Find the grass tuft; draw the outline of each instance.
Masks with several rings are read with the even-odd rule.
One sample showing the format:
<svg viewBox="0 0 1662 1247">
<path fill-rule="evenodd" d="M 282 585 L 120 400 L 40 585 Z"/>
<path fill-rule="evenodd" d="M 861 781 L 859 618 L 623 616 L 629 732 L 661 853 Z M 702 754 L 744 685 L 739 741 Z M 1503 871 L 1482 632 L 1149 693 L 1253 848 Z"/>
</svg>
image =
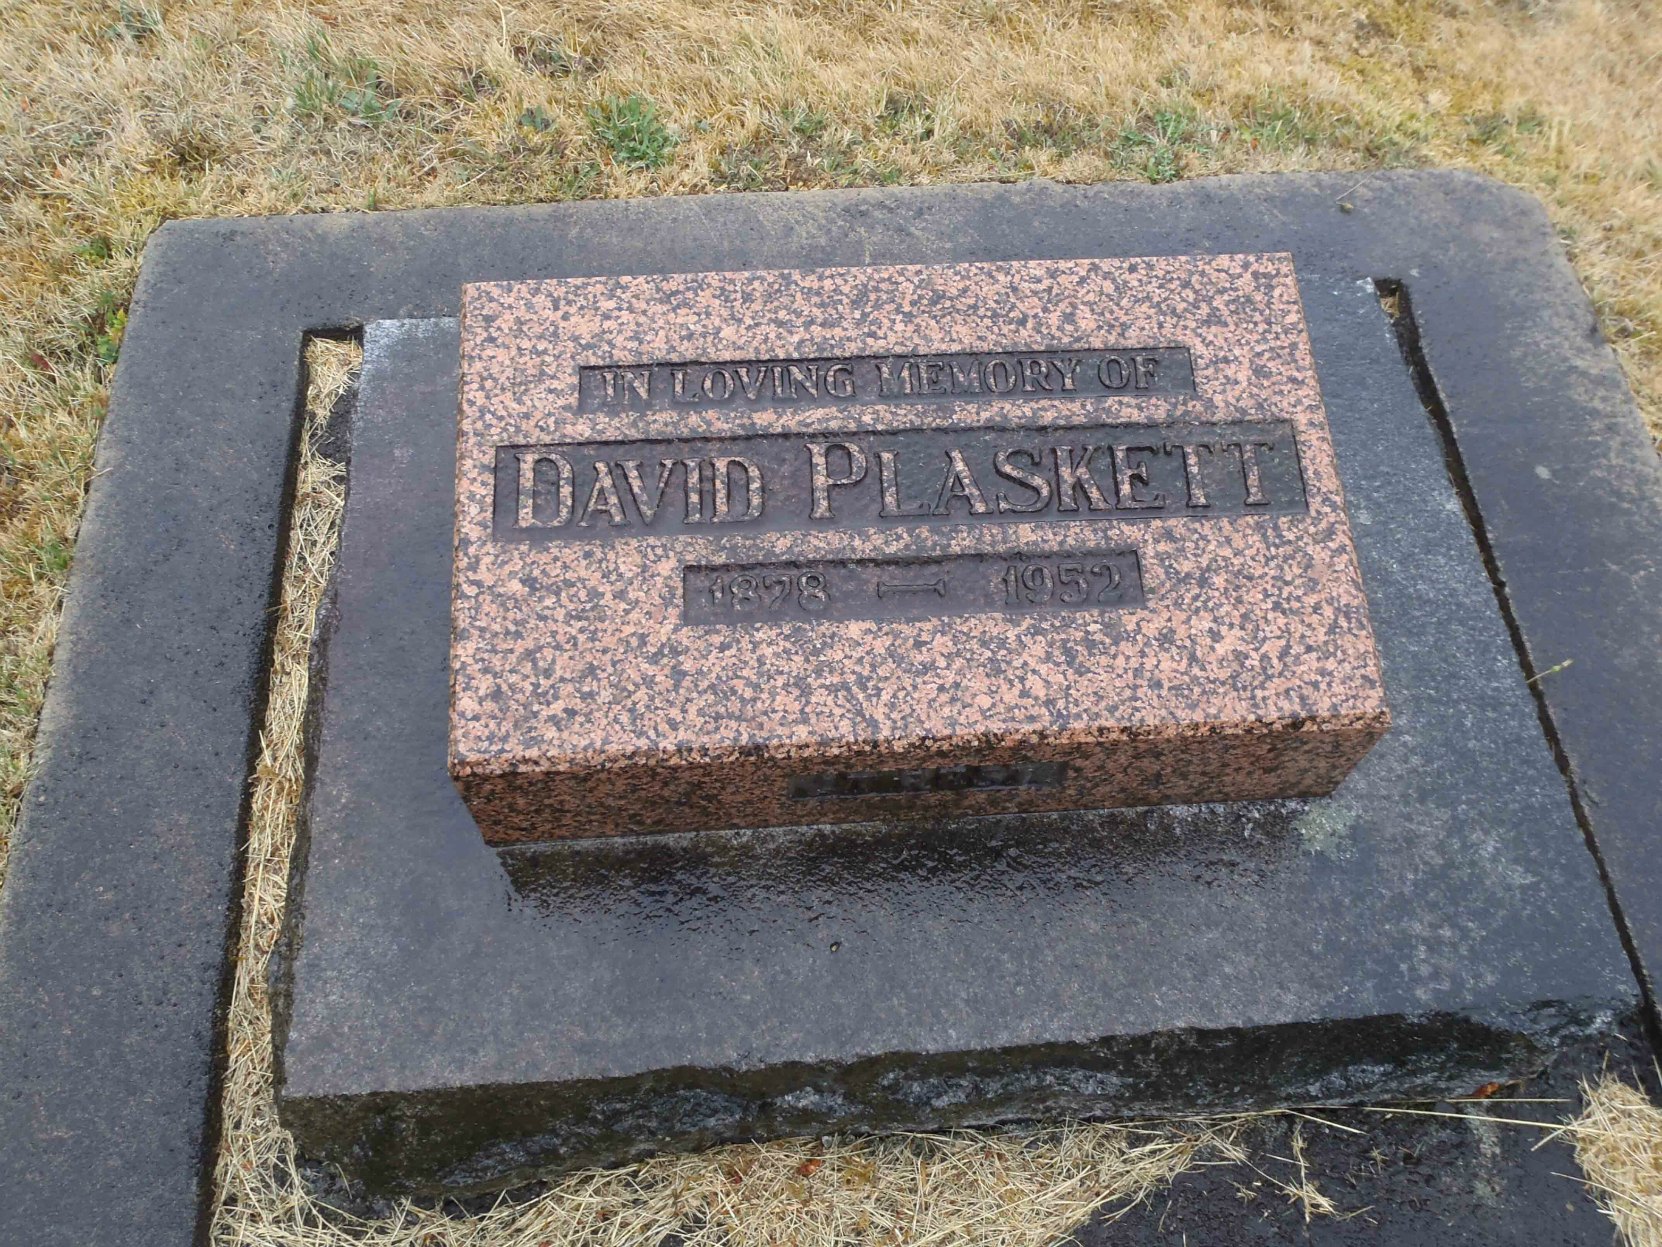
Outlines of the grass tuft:
<svg viewBox="0 0 1662 1247">
<path fill-rule="evenodd" d="M 529 73 L 557 78 L 594 72 L 598 67 L 597 62 L 592 58 L 581 55 L 569 48 L 561 39 L 545 34 L 528 34 L 514 40 L 511 49 L 515 61 Z"/>
<path fill-rule="evenodd" d="M 877 109 L 878 126 L 883 132 L 912 142 L 924 142 L 936 136 L 941 114 L 939 107 L 921 92 L 890 88 L 884 91 Z"/>
<path fill-rule="evenodd" d="M 631 168 L 658 169 L 668 162 L 670 153 L 677 140 L 660 118 L 655 105 L 643 95 L 634 94 L 626 97 L 608 96 L 588 110 L 588 119 L 595 138 L 610 150 L 618 161 Z"/>
<path fill-rule="evenodd" d="M 546 133 L 555 129 L 557 124 L 554 117 L 543 105 L 537 104 L 526 109 L 518 116 L 517 123 L 523 128 L 538 133 Z"/>
<path fill-rule="evenodd" d="M 133 42 L 139 42 L 162 31 L 162 19 L 159 11 L 153 7 L 131 4 L 123 0 L 118 7 L 117 21 L 104 31 L 108 38 Z"/>
<path fill-rule="evenodd" d="M 365 56 L 336 53 L 327 39 L 314 35 L 306 41 L 304 69 L 294 88 L 293 99 L 296 114 L 305 118 L 327 121 L 342 117 L 369 125 L 380 125 L 397 117 L 397 104 L 376 60 Z"/>
</svg>

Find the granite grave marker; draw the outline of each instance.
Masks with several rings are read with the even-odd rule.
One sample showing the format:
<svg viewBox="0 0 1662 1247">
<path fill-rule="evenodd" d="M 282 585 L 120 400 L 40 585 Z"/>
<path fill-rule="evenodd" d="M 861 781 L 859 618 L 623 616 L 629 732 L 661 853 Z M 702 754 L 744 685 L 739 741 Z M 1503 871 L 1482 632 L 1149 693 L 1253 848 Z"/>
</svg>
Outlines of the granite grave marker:
<svg viewBox="0 0 1662 1247">
<path fill-rule="evenodd" d="M 1268 254 L 699 274 L 478 285 L 465 292 L 453 651 L 451 773 L 491 842 L 937 814 L 1088 808 L 1327 794 L 1388 727 L 1389 715 L 1290 256 Z"/>
</svg>

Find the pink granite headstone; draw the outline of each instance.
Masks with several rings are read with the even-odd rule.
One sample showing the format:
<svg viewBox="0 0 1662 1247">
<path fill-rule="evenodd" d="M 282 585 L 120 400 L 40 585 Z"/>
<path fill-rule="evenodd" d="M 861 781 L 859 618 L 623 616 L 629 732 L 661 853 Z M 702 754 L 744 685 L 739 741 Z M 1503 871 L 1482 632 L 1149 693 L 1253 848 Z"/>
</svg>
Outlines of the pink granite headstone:
<svg viewBox="0 0 1662 1247">
<path fill-rule="evenodd" d="M 1388 728 L 1389 714 L 1290 256 L 1268 254 L 663 275 L 471 285 L 465 290 L 452 649 L 451 775 L 492 843 L 647 832 L 1327 794 Z"/>
</svg>

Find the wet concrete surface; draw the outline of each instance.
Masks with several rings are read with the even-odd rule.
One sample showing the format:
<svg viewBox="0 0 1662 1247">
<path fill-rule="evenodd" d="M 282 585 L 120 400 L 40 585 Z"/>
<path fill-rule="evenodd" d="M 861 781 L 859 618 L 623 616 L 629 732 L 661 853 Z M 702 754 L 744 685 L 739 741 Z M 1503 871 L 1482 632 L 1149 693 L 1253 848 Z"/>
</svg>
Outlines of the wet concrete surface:
<svg viewBox="0 0 1662 1247">
<path fill-rule="evenodd" d="M 1300 279 L 1394 714 L 1394 728 L 1331 798 L 624 839 L 495 851 L 485 845 L 446 775 L 444 739 L 456 324 L 402 321 L 369 326 L 338 583 L 322 658 L 324 695 L 306 868 L 293 913 L 281 1109 L 304 1148 L 340 1163 L 374 1189 L 473 1191 L 537 1172 L 725 1140 L 860 1127 L 936 1127 L 1066 1113 L 1145 1113 L 1454 1093 L 1537 1068 L 1561 1042 L 1605 1029 L 1638 1002 L 1587 852 L 1429 418 L 1421 407 L 1371 283 L 1305 272 Z"/>
<path fill-rule="evenodd" d="M 1388 1244 L 1392 1247 L 1604 1247 L 1614 1241 L 1612 1223 L 1600 1209 L 1575 1159 L 1573 1136 L 1554 1133 L 1580 1107 L 1582 1084 L 1607 1072 L 1656 1091 L 1654 1060 L 1641 1028 L 1632 1025 L 1608 1041 L 1570 1045 L 1539 1075 L 1499 1090 L 1480 1102 L 1426 1102 L 1396 1106 L 1394 1112 L 1346 1109 L 1264 1118 L 1242 1138 L 1252 1163 L 1196 1169 L 1121 1216 L 1102 1212 L 1076 1234 L 1080 1247 L 1311 1245 L 1315 1247 Z M 1307 1214 L 1309 1205 L 1289 1192 L 1306 1184 L 1332 1202 L 1333 1211 Z"/>
</svg>

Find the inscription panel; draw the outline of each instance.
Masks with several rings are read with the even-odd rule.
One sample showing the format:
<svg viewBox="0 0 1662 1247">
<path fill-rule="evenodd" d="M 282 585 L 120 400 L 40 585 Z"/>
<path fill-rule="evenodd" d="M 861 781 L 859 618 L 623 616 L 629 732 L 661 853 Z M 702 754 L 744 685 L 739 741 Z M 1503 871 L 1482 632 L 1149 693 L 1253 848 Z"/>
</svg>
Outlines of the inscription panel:
<svg viewBox="0 0 1662 1247">
<path fill-rule="evenodd" d="M 1277 420 L 1147 425 L 1097 424 L 1045 428 L 917 429 L 497 447 L 494 468 L 493 535 L 504 541 L 569 541 L 748 530 L 769 532 L 948 524 L 1302 513 L 1308 508 L 1298 449 L 1290 422 Z"/>
<path fill-rule="evenodd" d="M 1186 347 L 955 353 L 586 366 L 579 368 L 578 411 L 640 411 L 674 408 L 711 410 L 925 402 L 973 402 L 1017 396 L 1050 397 L 1153 396 L 1193 393 L 1193 363 Z"/>
<path fill-rule="evenodd" d="M 1140 562 L 1134 549 L 952 555 L 907 559 L 828 560 L 684 567 L 682 621 L 689 624 L 759 625 L 768 623 L 917 618 L 989 612 L 1020 614 L 1066 613 L 1140 606 L 1145 601 Z"/>
</svg>

